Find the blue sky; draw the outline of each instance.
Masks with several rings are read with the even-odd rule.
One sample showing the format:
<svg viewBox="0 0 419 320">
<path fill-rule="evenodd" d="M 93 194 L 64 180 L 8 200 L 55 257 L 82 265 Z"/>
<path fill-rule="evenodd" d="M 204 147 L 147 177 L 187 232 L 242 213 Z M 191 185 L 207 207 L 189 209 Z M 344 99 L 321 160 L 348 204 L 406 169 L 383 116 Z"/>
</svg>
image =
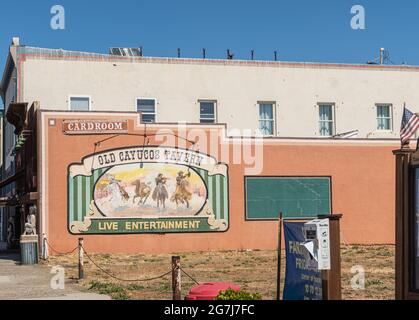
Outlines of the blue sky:
<svg viewBox="0 0 419 320">
<path fill-rule="evenodd" d="M 419 65 L 419 4 L 417 0 L 386 1 L 372 0 L 318 0 L 279 0 L 229 1 L 213 0 L 209 1 L 193 0 L 120 0 L 116 1 L 94 0 L 83 1 L 79 0 L 22 0 L 18 1 L 6 1 L 1 4 L 0 19 L 0 65 L 2 71 L 12 36 L 19 36 L 25 45 L 107 53 L 108 47 L 117 46 L 135 47 L 143 46 L 145 56 L 176 56 L 176 48 L 181 48 L 183 57 L 200 57 L 202 48 L 206 48 L 208 58 L 225 58 L 227 48 L 234 52 L 237 59 L 246 59 L 250 57 L 250 50 L 255 50 L 255 59 L 273 59 L 273 52 L 277 49 L 280 60 L 300 61 L 363 63 L 378 56 L 380 47 L 388 48 L 393 62 Z M 57 31 L 50 28 L 50 9 L 55 4 L 63 5 L 66 11 L 66 29 Z M 352 5 L 362 4 L 366 11 L 366 30 L 353 30 L 350 25 Z"/>
</svg>

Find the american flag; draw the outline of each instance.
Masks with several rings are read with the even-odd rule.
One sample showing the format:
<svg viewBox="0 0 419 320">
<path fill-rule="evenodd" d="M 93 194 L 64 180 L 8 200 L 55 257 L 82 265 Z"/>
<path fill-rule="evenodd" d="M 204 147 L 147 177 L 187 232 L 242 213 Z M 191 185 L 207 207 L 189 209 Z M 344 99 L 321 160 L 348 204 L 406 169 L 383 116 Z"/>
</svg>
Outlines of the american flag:
<svg viewBox="0 0 419 320">
<path fill-rule="evenodd" d="M 419 127 L 419 117 L 406 108 L 404 108 L 404 112 L 401 129 L 401 134 L 400 132 L 402 145 L 405 145 L 416 132 Z"/>
</svg>

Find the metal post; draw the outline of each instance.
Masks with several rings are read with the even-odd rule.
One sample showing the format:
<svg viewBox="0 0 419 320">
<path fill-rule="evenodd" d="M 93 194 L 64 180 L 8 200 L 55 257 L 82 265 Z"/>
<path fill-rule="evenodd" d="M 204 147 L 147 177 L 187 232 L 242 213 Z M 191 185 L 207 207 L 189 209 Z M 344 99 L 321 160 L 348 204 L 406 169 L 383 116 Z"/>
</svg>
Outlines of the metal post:
<svg viewBox="0 0 419 320">
<path fill-rule="evenodd" d="M 280 292 L 281 284 L 281 268 L 282 248 L 282 229 L 283 219 L 283 215 L 282 211 L 279 215 L 279 224 L 278 229 L 279 227 L 278 238 L 278 246 L 277 253 L 278 251 L 277 264 L 277 291 L 276 300 L 281 300 Z"/>
<path fill-rule="evenodd" d="M 180 260 L 180 256 L 172 256 L 172 284 L 173 296 L 173 300 L 182 300 L 181 297 L 181 279 Z"/>
<path fill-rule="evenodd" d="M 79 238 L 79 246 L 78 250 L 79 256 L 79 262 L 78 266 L 79 270 L 79 280 L 84 279 L 84 255 L 83 242 L 83 238 Z"/>
<path fill-rule="evenodd" d="M 334 214 L 332 215 L 318 216 L 319 219 L 329 219 L 330 227 L 330 250 L 331 266 L 331 270 L 326 271 L 322 271 L 323 293 L 323 300 L 342 300 L 341 283 L 341 255 L 340 244 L 341 246 L 340 237 L 340 221 L 342 218 L 342 214 Z"/>
</svg>

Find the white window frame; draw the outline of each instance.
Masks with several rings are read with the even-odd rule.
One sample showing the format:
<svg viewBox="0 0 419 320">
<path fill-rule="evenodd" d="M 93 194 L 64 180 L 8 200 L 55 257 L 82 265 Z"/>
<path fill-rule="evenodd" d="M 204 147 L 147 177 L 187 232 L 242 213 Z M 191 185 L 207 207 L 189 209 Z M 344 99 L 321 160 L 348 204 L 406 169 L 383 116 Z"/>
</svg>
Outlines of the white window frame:
<svg viewBox="0 0 419 320">
<path fill-rule="evenodd" d="M 318 128 L 318 133 L 320 137 L 325 138 L 329 138 L 333 137 L 336 133 L 336 104 L 332 102 L 318 102 L 317 105 Z M 332 120 L 325 121 L 320 119 L 320 107 L 323 106 L 331 106 L 332 112 Z M 320 124 L 323 122 L 332 122 L 332 134 L 326 136 L 321 134 L 321 128 Z"/>
<path fill-rule="evenodd" d="M 213 103 L 214 105 L 214 120 L 213 124 L 216 124 L 218 121 L 218 102 L 217 100 L 209 99 L 200 99 L 198 100 L 199 114 L 199 123 L 202 123 L 201 121 L 204 118 L 201 118 L 201 110 L 200 112 L 201 103 Z M 210 123 L 203 123 L 204 124 L 212 124 Z M 209 119 L 205 119 L 203 120 L 207 120 Z"/>
<path fill-rule="evenodd" d="M 72 94 L 68 96 L 68 110 L 71 111 L 77 111 L 82 112 L 85 110 L 72 110 L 71 107 L 71 99 L 74 98 L 87 98 L 89 101 L 89 109 L 86 111 L 91 111 L 92 109 L 92 96 L 90 95 L 82 95 Z"/>
<path fill-rule="evenodd" d="M 154 106 L 155 108 L 154 113 L 145 112 L 147 113 L 145 113 L 141 112 L 141 114 L 152 115 L 154 115 L 155 119 L 156 120 L 152 123 L 156 123 L 158 122 L 157 117 L 157 100 L 156 98 L 146 97 L 136 97 L 135 100 L 135 112 L 140 112 L 137 108 L 138 106 L 138 100 L 153 100 L 154 102 Z M 142 117 L 141 120 L 142 121 L 143 121 Z"/>
<path fill-rule="evenodd" d="M 277 111 L 276 113 L 277 107 L 277 102 L 275 101 L 262 101 L 262 100 L 257 102 L 258 122 L 258 126 L 257 126 L 259 133 L 266 137 L 276 137 L 277 135 Z M 272 105 L 272 109 L 273 119 L 271 120 L 273 123 L 273 131 L 272 135 L 265 135 L 260 129 L 260 122 L 263 121 L 267 121 L 266 119 L 262 120 L 261 118 L 260 120 L 260 106 L 262 105 L 265 104 Z"/>
<path fill-rule="evenodd" d="M 393 104 L 389 103 L 376 103 L 375 105 L 376 123 L 376 131 L 379 132 L 393 132 L 394 125 L 393 122 Z M 378 117 L 378 108 L 383 106 L 388 107 L 389 107 L 390 117 L 390 129 L 384 129 L 382 130 L 378 128 L 378 124 L 379 124 L 378 120 L 380 119 L 382 119 Z M 387 119 L 389 118 L 381 118 L 383 119 Z"/>
</svg>

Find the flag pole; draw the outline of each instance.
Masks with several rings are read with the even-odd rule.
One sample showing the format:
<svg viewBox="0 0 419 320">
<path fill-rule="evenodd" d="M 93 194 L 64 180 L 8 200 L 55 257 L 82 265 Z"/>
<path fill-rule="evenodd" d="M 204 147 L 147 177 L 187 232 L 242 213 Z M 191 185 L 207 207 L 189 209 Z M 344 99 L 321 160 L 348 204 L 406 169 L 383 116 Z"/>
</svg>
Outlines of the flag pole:
<svg viewBox="0 0 419 320">
<path fill-rule="evenodd" d="M 283 218 L 283 214 L 284 213 L 280 212 L 278 221 L 279 223 L 278 238 L 277 259 L 277 287 L 276 300 L 281 300 L 281 294 L 280 296 L 281 290 L 281 267 L 282 247 L 282 238 Z"/>
<path fill-rule="evenodd" d="M 419 149 L 419 136 L 416 143 L 416 151 L 418 151 Z M 416 116 L 419 117 L 419 113 L 415 113 Z M 405 102 L 405 106 L 406 108 L 406 104 Z"/>
<path fill-rule="evenodd" d="M 401 135 L 402 135 L 403 125 L 404 113 L 406 109 L 406 102 L 407 101 L 403 102 L 402 120 L 402 125 L 400 127 L 400 150 L 403 150 L 405 145 L 405 143 L 403 143 L 403 139 Z"/>
<path fill-rule="evenodd" d="M 409 142 L 403 142 L 402 136 L 401 138 L 401 150 L 405 149 L 409 149 L 409 144 L 410 146 Z M 404 102 L 403 107 L 402 119 L 403 118 L 404 118 L 405 113 L 406 109 L 406 102 Z M 401 131 L 403 128 L 403 123 L 402 126 Z"/>
</svg>

